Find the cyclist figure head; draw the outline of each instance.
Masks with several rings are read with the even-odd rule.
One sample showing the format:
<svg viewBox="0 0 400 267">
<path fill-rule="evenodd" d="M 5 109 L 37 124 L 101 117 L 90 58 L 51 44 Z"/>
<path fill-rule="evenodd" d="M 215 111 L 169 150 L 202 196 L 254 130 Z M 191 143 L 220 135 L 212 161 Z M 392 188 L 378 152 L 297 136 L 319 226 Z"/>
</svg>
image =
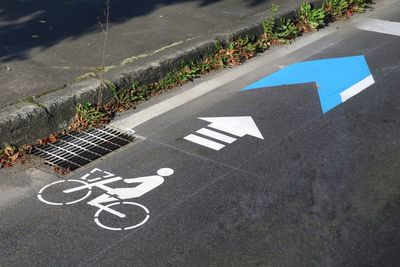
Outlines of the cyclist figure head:
<svg viewBox="0 0 400 267">
<path fill-rule="evenodd" d="M 174 170 L 170 168 L 162 168 L 157 171 L 157 175 L 164 177 L 172 175 L 174 172 Z"/>
</svg>

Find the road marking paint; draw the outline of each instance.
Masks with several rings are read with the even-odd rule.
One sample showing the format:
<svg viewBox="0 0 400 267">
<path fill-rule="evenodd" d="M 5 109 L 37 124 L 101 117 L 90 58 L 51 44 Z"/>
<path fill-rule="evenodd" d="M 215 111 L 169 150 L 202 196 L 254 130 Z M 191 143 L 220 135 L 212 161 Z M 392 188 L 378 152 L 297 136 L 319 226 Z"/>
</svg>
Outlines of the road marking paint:
<svg viewBox="0 0 400 267">
<path fill-rule="evenodd" d="M 238 139 L 231 137 L 224 134 L 219 133 L 205 128 L 201 128 L 200 130 L 196 131 L 197 133 L 213 138 L 223 142 L 231 144 L 232 143 Z"/>
<path fill-rule="evenodd" d="M 71 182 L 76 182 L 86 184 L 88 184 L 83 181 L 72 179 L 68 180 L 60 180 L 49 184 L 43 187 L 38 193 L 38 199 L 43 202 L 49 205 L 61 206 L 62 205 L 68 205 L 76 203 L 88 197 L 91 193 L 92 189 L 90 188 L 89 188 L 87 193 L 82 197 L 76 200 L 68 202 L 54 202 L 46 200 L 42 195 L 43 191 L 47 188 L 55 185 L 60 183 Z"/>
<path fill-rule="evenodd" d="M 199 119 L 212 123 L 207 126 L 208 127 L 231 134 L 236 136 L 241 137 L 248 135 L 261 139 L 264 139 L 253 119 L 249 116 L 241 116 L 237 117 L 199 117 Z M 219 143 L 196 135 L 192 134 L 184 137 L 183 139 L 218 151 L 219 150 L 225 147 L 225 145 Z M 219 133 L 205 128 L 200 128 L 202 129 L 195 131 L 201 134 L 226 143 L 230 144 L 237 140 L 237 139 L 224 134 Z"/>
<path fill-rule="evenodd" d="M 250 135 L 260 139 L 264 139 L 253 119 L 249 116 L 238 116 L 234 117 L 201 117 L 197 119 L 199 119 L 210 122 L 211 124 L 207 126 L 230 134 L 241 137 L 245 135 Z"/>
<path fill-rule="evenodd" d="M 217 142 L 201 137 L 198 136 L 193 134 L 191 134 L 189 135 L 184 137 L 184 139 L 189 141 L 212 149 L 217 151 L 225 147 L 225 145 L 223 145 Z"/>
<path fill-rule="evenodd" d="M 149 211 L 144 205 L 134 202 L 124 201 L 131 199 L 140 197 L 156 188 L 164 183 L 164 178 L 174 174 L 174 170 L 170 168 L 162 168 L 158 169 L 155 175 L 132 178 L 112 177 L 115 174 L 95 168 L 81 177 L 80 180 L 73 179 L 56 181 L 42 187 L 38 193 L 37 196 L 40 201 L 49 205 L 60 206 L 74 204 L 87 198 L 92 192 L 92 188 L 97 188 L 106 192 L 86 203 L 98 209 L 94 216 L 94 221 L 98 226 L 108 230 L 130 230 L 141 226 L 147 222 L 150 217 Z M 127 215 L 117 210 L 123 205 L 129 205 L 140 209 L 145 212 L 145 217 L 138 222 L 133 224 L 125 219 Z M 100 214 L 106 213 L 113 214 L 115 219 L 119 218 L 121 223 L 127 225 L 123 227 L 114 227 L 106 225 L 100 221 Z M 65 197 L 69 196 L 76 198 L 76 194 L 67 195 L 74 192 L 83 192 L 83 196 L 72 201 L 48 200 L 54 198 L 55 193 L 58 193 Z M 133 184 L 133 186 L 125 186 L 116 188 L 112 185 L 116 182 L 121 180 L 126 184 Z M 76 183 L 83 184 L 71 188 L 70 183 Z M 59 184 L 68 185 L 60 188 Z M 118 205 L 118 209 L 110 208 Z M 111 220 L 107 220 L 108 225 Z M 51 191 L 47 189 L 51 187 Z M 69 188 L 64 190 L 61 188 Z M 98 181 L 100 179 L 103 181 Z"/>
<path fill-rule="evenodd" d="M 327 112 L 344 102 L 341 93 L 347 90 L 350 90 L 342 95 L 347 99 L 355 94 L 360 92 L 367 87 L 373 84 L 373 79 L 366 60 L 363 55 L 355 56 L 335 58 L 331 58 L 300 62 L 293 64 L 266 76 L 244 88 L 242 91 L 258 89 L 269 87 L 300 84 L 314 82 L 317 84 L 320 103 L 323 113 Z"/>
<path fill-rule="evenodd" d="M 368 76 L 359 82 L 355 84 L 349 88 L 341 92 L 340 94 L 342 101 L 343 102 L 347 101 L 350 98 L 361 92 L 367 88 L 368 87 L 375 83 L 374 78 L 371 76 L 373 75 L 370 75 Z"/>
<path fill-rule="evenodd" d="M 357 24 L 358 28 L 363 30 L 382 33 L 387 34 L 398 36 L 400 36 L 400 22 L 394 22 L 390 21 L 371 18 L 364 20 L 363 22 L 358 25 Z"/>
</svg>

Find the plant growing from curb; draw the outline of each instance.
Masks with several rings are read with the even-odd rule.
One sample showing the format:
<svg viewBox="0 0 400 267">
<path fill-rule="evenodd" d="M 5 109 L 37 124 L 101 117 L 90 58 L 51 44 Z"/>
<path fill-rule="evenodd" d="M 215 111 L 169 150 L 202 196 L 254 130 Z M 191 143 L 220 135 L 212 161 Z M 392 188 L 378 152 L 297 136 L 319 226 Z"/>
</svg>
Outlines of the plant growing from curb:
<svg viewBox="0 0 400 267">
<path fill-rule="evenodd" d="M 371 3 L 372 5 L 372 0 L 325 0 L 323 7 L 325 13 L 331 22 L 332 21 L 339 19 L 345 16 L 350 16 L 358 12 L 363 12 Z"/>
<path fill-rule="evenodd" d="M 325 0 L 323 7 L 325 12 L 330 19 L 331 20 L 335 20 L 335 18 L 340 18 L 346 15 L 346 10 L 347 10 L 349 6 L 351 1 L 347 0 Z"/>
<path fill-rule="evenodd" d="M 262 26 L 263 26 L 264 34 L 259 38 L 266 40 L 269 45 L 273 44 L 282 43 L 288 43 L 299 35 L 300 31 L 296 26 L 291 19 L 285 18 L 276 18 L 275 14 L 279 9 L 278 5 L 273 4 L 271 10 L 270 15 L 267 19 L 263 21 Z"/>
<path fill-rule="evenodd" d="M 304 32 L 314 31 L 324 25 L 325 21 L 325 13 L 323 9 L 321 8 L 312 8 L 311 4 L 303 1 L 297 13 L 297 20 L 298 18 L 297 24 L 300 30 Z"/>
<path fill-rule="evenodd" d="M 108 123 L 111 118 L 111 115 L 104 111 L 104 108 L 96 106 L 87 101 L 82 104 L 78 104 L 76 108 L 76 113 L 74 122 L 70 125 L 69 130 L 79 131 L 90 127 L 94 127 Z"/>
</svg>

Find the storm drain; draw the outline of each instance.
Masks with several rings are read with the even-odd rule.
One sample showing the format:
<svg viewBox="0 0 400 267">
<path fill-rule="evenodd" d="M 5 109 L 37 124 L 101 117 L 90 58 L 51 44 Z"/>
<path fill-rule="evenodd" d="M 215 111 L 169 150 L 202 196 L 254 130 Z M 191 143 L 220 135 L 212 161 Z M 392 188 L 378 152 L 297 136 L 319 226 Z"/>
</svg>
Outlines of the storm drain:
<svg viewBox="0 0 400 267">
<path fill-rule="evenodd" d="M 46 164 L 56 167 L 64 168 L 73 171 L 119 148 L 128 144 L 133 141 L 133 137 L 113 128 L 106 127 L 102 128 L 91 129 L 85 132 L 67 134 L 61 137 L 56 143 L 43 145 L 34 147 L 32 154 L 36 155 L 44 159 Z"/>
</svg>

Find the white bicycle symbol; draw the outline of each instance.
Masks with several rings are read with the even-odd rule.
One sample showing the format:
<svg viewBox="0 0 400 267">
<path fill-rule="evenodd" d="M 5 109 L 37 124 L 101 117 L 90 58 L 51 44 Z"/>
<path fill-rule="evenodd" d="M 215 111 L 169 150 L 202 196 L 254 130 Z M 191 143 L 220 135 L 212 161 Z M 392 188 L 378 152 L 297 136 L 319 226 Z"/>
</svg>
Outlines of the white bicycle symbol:
<svg viewBox="0 0 400 267">
<path fill-rule="evenodd" d="M 97 188 L 106 192 L 86 203 L 99 209 L 94 216 L 94 220 L 97 225 L 108 230 L 127 230 L 139 227 L 147 222 L 150 216 L 149 211 L 144 205 L 138 203 L 124 200 L 140 197 L 160 185 L 164 182 L 164 177 L 172 175 L 175 170 L 168 168 L 162 168 L 157 171 L 157 175 L 125 179 L 112 173 L 95 168 L 90 172 L 83 176 L 80 180 L 76 179 L 62 180 L 54 182 L 43 187 L 38 193 L 38 199 L 43 202 L 49 205 L 54 205 L 58 206 L 74 204 L 84 200 L 90 196 L 93 188 Z M 124 220 L 128 215 L 119 211 L 124 205 L 139 208 L 144 212 L 144 218 L 137 223 L 126 225 L 127 224 Z M 101 222 L 101 216 L 105 217 L 108 213 L 122 220 L 119 224 L 124 226 L 117 227 L 107 226 L 107 223 Z M 118 181 L 122 181 L 128 184 L 139 184 L 133 187 L 113 188 L 106 185 Z M 102 176 L 98 176 L 90 179 L 87 179 L 97 172 L 101 172 Z M 116 218 L 106 218 L 102 220 L 110 223 L 110 220 Z"/>
</svg>

